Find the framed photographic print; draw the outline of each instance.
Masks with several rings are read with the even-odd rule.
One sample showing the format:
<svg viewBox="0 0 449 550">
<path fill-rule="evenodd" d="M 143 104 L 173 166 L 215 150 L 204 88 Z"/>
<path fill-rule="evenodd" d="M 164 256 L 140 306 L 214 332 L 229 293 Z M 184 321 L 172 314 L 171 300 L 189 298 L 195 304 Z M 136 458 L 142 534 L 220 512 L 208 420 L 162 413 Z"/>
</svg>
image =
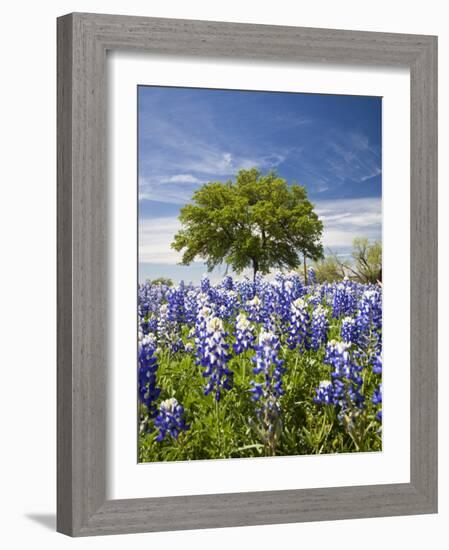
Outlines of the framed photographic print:
<svg viewBox="0 0 449 550">
<path fill-rule="evenodd" d="M 307 521 L 437 512 L 436 205 L 437 66 L 436 37 L 71 13 L 58 20 L 58 531 L 74 536 Z"/>
</svg>

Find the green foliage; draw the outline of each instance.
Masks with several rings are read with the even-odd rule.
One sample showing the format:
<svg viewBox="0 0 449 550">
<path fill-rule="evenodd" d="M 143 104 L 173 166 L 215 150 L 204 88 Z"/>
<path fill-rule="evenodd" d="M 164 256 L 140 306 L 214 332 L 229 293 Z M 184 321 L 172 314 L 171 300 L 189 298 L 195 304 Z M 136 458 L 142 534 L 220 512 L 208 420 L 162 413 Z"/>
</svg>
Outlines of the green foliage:
<svg viewBox="0 0 449 550">
<path fill-rule="evenodd" d="M 250 266 L 256 276 L 257 271 L 266 274 L 273 268 L 295 269 L 299 266 L 301 256 L 313 259 L 322 258 L 323 250 L 321 242 L 323 226 L 307 197 L 305 188 L 296 184 L 290 185 L 273 172 L 262 176 L 258 169 L 240 170 L 235 181 L 207 183 L 194 193 L 192 203 L 182 207 L 179 219 L 184 227 L 175 235 L 172 247 L 178 251 L 184 250 L 182 263 L 188 265 L 197 257 L 204 259 L 209 270 L 224 262 L 231 266 L 238 274 Z"/>
<path fill-rule="evenodd" d="M 329 283 L 341 280 L 345 277 L 346 273 L 345 269 L 334 255 L 330 255 L 332 256 L 327 256 L 321 260 L 317 261 L 313 264 L 313 270 L 314 270 L 317 283 L 321 284 L 326 282 L 330 282 Z"/>
<path fill-rule="evenodd" d="M 173 286 L 173 282 L 172 279 L 164 277 L 159 277 L 159 278 L 149 281 L 148 282 L 153 285 L 165 285 L 170 287 Z"/>
</svg>

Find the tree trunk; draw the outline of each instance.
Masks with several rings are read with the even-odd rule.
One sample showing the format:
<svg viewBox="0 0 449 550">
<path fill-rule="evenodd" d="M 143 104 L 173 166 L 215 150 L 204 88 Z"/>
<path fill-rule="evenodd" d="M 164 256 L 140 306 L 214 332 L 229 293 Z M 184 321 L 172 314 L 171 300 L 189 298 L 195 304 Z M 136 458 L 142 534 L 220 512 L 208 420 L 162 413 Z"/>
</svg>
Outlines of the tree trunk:
<svg viewBox="0 0 449 550">
<path fill-rule="evenodd" d="M 258 266 L 258 261 L 254 258 L 252 259 L 253 267 L 253 281 L 254 283 L 256 279 L 256 275 L 258 271 L 259 265 Z"/>
<path fill-rule="evenodd" d="M 304 284 L 306 285 L 308 284 L 307 275 L 306 257 L 305 253 L 303 256 L 304 260 Z"/>
</svg>

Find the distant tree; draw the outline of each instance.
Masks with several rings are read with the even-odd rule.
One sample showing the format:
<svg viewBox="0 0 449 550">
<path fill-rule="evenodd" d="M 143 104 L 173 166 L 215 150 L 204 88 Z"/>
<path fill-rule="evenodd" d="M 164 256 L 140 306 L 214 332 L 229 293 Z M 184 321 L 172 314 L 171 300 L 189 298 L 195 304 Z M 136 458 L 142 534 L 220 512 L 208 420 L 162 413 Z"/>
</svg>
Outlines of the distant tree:
<svg viewBox="0 0 449 550">
<path fill-rule="evenodd" d="M 353 240 L 353 250 L 352 255 L 354 262 L 354 266 L 350 270 L 360 282 L 367 283 L 374 283 L 382 281 L 382 245 L 380 241 L 376 241 L 371 244 L 367 238 L 359 238 Z"/>
<path fill-rule="evenodd" d="M 181 264 L 189 265 L 198 256 L 205 261 L 209 270 L 225 262 L 238 273 L 252 267 L 254 279 L 258 272 L 265 274 L 273 268 L 295 269 L 299 266 L 302 257 L 304 261 L 304 273 L 307 278 L 306 258 L 315 260 L 323 256 L 323 248 L 321 242 L 323 226 L 307 197 L 305 187 L 296 184 L 290 185 L 273 171 L 263 176 L 257 169 L 240 170 L 234 181 L 207 183 L 194 193 L 192 203 L 182 207 L 179 218 L 183 227 L 175 236 L 171 246 L 178 251 L 184 250 Z"/>
<path fill-rule="evenodd" d="M 170 287 L 173 286 L 173 282 L 170 278 L 160 277 L 159 278 L 152 280 L 149 282 L 153 285 L 165 285 Z"/>
<path fill-rule="evenodd" d="M 313 269 L 315 273 L 316 282 L 320 284 L 327 282 L 333 282 L 341 280 L 347 275 L 347 270 L 346 266 L 341 263 L 335 255 L 329 255 L 322 259 L 317 261 L 313 265 Z"/>
<path fill-rule="evenodd" d="M 371 242 L 365 238 L 357 238 L 353 240 L 352 261 L 342 261 L 337 254 L 332 253 L 321 260 L 316 262 L 313 267 L 315 271 L 317 282 L 332 282 L 347 277 L 358 282 L 366 284 L 369 283 L 373 284 L 382 282 L 382 245 L 380 241 Z"/>
</svg>

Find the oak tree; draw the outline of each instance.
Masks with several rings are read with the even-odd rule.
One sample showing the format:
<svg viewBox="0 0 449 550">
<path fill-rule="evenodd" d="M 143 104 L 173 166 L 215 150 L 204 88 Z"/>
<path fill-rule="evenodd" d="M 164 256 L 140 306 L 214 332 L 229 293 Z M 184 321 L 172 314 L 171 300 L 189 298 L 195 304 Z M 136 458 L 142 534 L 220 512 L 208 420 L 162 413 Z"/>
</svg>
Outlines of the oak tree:
<svg viewBox="0 0 449 550">
<path fill-rule="evenodd" d="M 178 251 L 183 251 L 182 264 L 188 265 L 197 258 L 204 259 L 209 270 L 225 262 L 238 274 L 246 268 L 252 268 L 254 277 L 259 273 L 266 274 L 273 268 L 296 270 L 303 258 L 306 279 L 306 258 L 317 260 L 323 256 L 322 236 L 323 226 L 307 196 L 306 190 L 302 185 L 289 184 L 272 171 L 263 176 L 257 168 L 239 171 L 234 181 L 206 183 L 194 193 L 191 203 L 184 206 L 180 212 L 181 229 L 175 236 L 171 246 Z"/>
</svg>

